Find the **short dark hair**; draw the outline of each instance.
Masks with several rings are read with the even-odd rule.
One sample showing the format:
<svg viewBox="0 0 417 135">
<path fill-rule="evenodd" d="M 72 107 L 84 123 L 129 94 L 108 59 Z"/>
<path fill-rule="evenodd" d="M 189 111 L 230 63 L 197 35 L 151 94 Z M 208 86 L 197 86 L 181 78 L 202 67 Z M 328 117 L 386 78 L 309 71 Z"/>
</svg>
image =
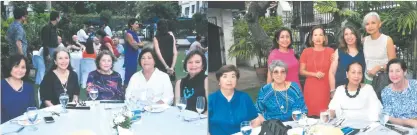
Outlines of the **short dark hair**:
<svg viewBox="0 0 417 135">
<path fill-rule="evenodd" d="M 314 47 L 314 44 L 312 38 L 313 38 L 313 34 L 314 30 L 319 29 L 321 29 L 323 31 L 323 35 L 325 39 L 324 43 L 323 44 L 324 47 L 328 46 L 328 42 L 327 35 L 325 30 L 322 26 L 318 25 L 316 26 L 314 26 L 310 32 L 309 34 L 310 34 L 308 41 L 309 43 L 307 47 Z"/>
<path fill-rule="evenodd" d="M 197 50 L 192 50 L 194 51 L 189 52 L 186 56 L 183 63 L 183 67 L 184 71 L 187 71 L 188 73 L 187 68 L 187 63 L 190 58 L 195 55 L 197 55 L 201 56 L 202 59 L 203 69 L 201 72 L 205 72 L 207 67 L 207 61 L 205 56 L 201 51 Z"/>
<path fill-rule="evenodd" d="M 112 65 L 111 69 L 113 69 L 114 64 L 117 59 L 116 58 L 114 55 L 114 54 L 107 50 L 102 50 L 104 51 L 100 51 L 97 56 L 95 60 L 95 62 L 97 69 L 101 69 L 100 66 L 100 61 L 104 55 L 109 55 L 111 57 L 112 61 Z"/>
<path fill-rule="evenodd" d="M 86 46 L 85 44 L 87 54 L 94 54 L 95 53 L 94 46 L 94 42 L 92 38 L 88 38 L 86 42 Z"/>
<path fill-rule="evenodd" d="M 103 37 L 107 36 L 106 32 L 104 30 L 100 29 L 95 33 L 98 35 L 102 37 Z"/>
<path fill-rule="evenodd" d="M 349 51 L 348 50 L 347 44 L 344 38 L 344 31 L 345 33 L 346 29 L 350 29 L 352 31 L 356 38 L 356 46 L 359 51 L 363 49 L 363 46 L 361 41 L 361 37 L 358 31 L 352 26 L 346 25 L 348 26 L 345 26 L 342 30 L 340 34 L 339 41 L 339 45 L 340 43 L 339 48 L 341 49 L 345 52 Z"/>
<path fill-rule="evenodd" d="M 23 60 L 24 60 L 26 66 L 26 70 L 30 70 L 28 68 L 28 64 L 27 60 L 24 56 L 19 54 L 17 54 L 10 56 L 6 61 L 4 67 L 5 65 L 5 70 L 4 77 L 6 77 L 6 78 L 11 76 L 11 72 L 13 68 L 14 67 L 19 65 L 22 59 Z M 20 79 L 22 79 L 25 78 L 26 74 L 25 75 L 23 78 Z"/>
<path fill-rule="evenodd" d="M 128 27 L 130 30 L 131 26 L 132 25 L 137 21 L 139 21 L 135 18 L 132 18 L 128 20 Z"/>
<path fill-rule="evenodd" d="M 290 40 L 291 42 L 289 46 L 288 47 L 288 48 L 292 48 L 293 39 L 292 37 L 292 33 L 290 29 L 285 27 L 284 27 L 280 29 L 275 32 L 275 34 L 273 42 L 273 49 L 279 49 L 279 43 L 278 45 L 279 39 L 279 38 L 281 34 L 283 31 L 287 31 L 290 35 Z"/>
<path fill-rule="evenodd" d="M 397 58 L 390 60 L 387 65 L 387 70 L 389 73 L 390 68 L 390 65 L 395 64 L 399 64 L 400 65 L 402 70 L 404 71 L 402 72 L 406 72 L 408 68 L 407 67 L 406 63 L 401 59 Z"/>
<path fill-rule="evenodd" d="M 350 71 L 351 66 L 355 64 L 356 64 L 360 65 L 363 70 L 364 66 L 363 68 L 364 65 L 363 65 L 357 61 L 354 61 L 348 65 L 346 71 L 346 72 Z"/>
<path fill-rule="evenodd" d="M 50 21 L 55 21 L 58 17 L 59 19 L 59 12 L 55 11 L 52 11 L 50 14 Z"/>
<path fill-rule="evenodd" d="M 62 51 L 62 52 L 66 52 L 67 53 L 70 60 L 71 61 L 71 56 L 68 50 L 64 47 L 65 48 L 58 47 L 53 53 L 53 60 L 56 60 L 57 58 L 57 54 Z M 52 68 L 50 68 L 51 71 L 56 69 L 57 68 L 57 64 L 56 66 L 55 62 L 52 61 L 53 65 L 52 64 Z M 71 62 L 70 61 L 69 64 L 67 68 L 68 70 L 72 71 L 73 69 L 72 64 L 71 66 Z"/>
<path fill-rule="evenodd" d="M 216 78 L 219 82 L 221 76 L 225 73 L 233 71 L 237 74 L 236 75 L 237 79 L 239 79 L 240 75 L 238 68 L 234 65 L 225 65 L 221 67 L 216 73 Z"/>
<path fill-rule="evenodd" d="M 28 13 L 26 9 L 25 11 L 23 8 L 15 8 L 13 12 L 14 18 L 15 19 L 20 19 L 25 16 L 29 14 Z"/>
<path fill-rule="evenodd" d="M 152 56 L 154 60 L 155 64 L 155 66 L 157 65 L 159 61 L 157 56 L 155 52 L 152 48 L 144 48 L 139 55 L 138 62 L 139 66 L 141 66 L 142 68 L 141 61 L 141 60 L 144 54 L 148 52 L 151 53 Z"/>
<path fill-rule="evenodd" d="M 196 38 L 197 41 L 200 41 L 201 40 L 201 36 L 199 35 L 197 35 Z"/>
<path fill-rule="evenodd" d="M 168 21 L 164 19 L 161 19 L 157 24 L 157 31 L 156 35 L 159 36 L 169 35 L 168 34 Z"/>
</svg>

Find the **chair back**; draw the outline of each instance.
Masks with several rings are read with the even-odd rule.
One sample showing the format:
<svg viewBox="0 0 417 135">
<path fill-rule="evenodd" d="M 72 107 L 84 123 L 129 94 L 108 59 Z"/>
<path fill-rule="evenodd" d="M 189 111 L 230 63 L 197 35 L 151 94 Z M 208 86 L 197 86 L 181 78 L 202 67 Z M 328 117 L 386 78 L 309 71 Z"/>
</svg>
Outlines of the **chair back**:
<svg viewBox="0 0 417 135">
<path fill-rule="evenodd" d="M 124 56 L 120 56 L 122 57 L 119 57 L 115 63 L 114 62 L 113 70 L 117 72 L 121 75 L 122 81 L 122 85 L 123 85 L 125 77 L 125 68 L 123 67 L 124 63 Z"/>
<path fill-rule="evenodd" d="M 82 61 L 80 63 L 81 71 L 81 82 L 82 88 L 86 88 L 86 84 L 88 76 L 91 71 L 93 71 L 97 69 L 96 67 L 95 60 L 91 58 L 84 58 L 80 60 Z"/>
<path fill-rule="evenodd" d="M 37 70 L 36 72 L 35 83 L 35 84 L 39 85 L 42 81 L 45 74 L 45 70 L 46 70 L 44 61 L 42 57 L 38 55 L 33 55 L 32 60 L 33 64 Z"/>
</svg>

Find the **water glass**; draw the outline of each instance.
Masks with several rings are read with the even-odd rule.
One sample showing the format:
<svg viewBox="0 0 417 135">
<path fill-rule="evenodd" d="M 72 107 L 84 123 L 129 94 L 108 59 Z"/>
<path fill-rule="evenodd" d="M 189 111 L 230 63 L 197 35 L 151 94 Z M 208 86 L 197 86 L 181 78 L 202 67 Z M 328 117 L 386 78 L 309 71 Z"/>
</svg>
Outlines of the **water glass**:
<svg viewBox="0 0 417 135">
<path fill-rule="evenodd" d="M 185 111 L 185 109 L 187 105 L 187 99 L 184 97 L 180 97 L 177 102 L 176 106 L 179 108 L 180 112 L 178 115 L 178 117 L 181 117 L 181 113 L 184 109 Z"/>
<path fill-rule="evenodd" d="M 35 130 L 39 129 L 34 126 L 35 122 L 37 119 L 38 115 L 38 111 L 37 107 L 28 107 L 27 110 L 26 115 L 28 118 L 28 122 L 29 120 L 31 127 L 32 125 L 32 131 L 37 131 Z"/>
<path fill-rule="evenodd" d="M 93 100 L 93 104 L 95 104 L 95 100 L 98 98 L 98 94 L 99 94 L 98 90 L 94 88 L 92 88 L 89 92 L 89 97 Z"/>
<path fill-rule="evenodd" d="M 298 123 L 300 119 L 301 119 L 303 115 L 301 111 L 302 110 L 294 110 L 292 113 L 292 117 L 294 121 Z"/>
<path fill-rule="evenodd" d="M 384 112 L 380 111 L 382 112 L 380 112 L 378 118 L 379 116 L 379 121 L 382 126 L 386 126 L 384 125 L 389 121 L 389 117 L 390 115 L 388 113 Z M 380 131 L 387 132 L 389 131 L 386 127 L 382 127 Z"/>
<path fill-rule="evenodd" d="M 64 93 L 61 93 L 59 99 L 61 105 L 63 109 L 61 112 L 62 113 L 68 113 L 67 109 L 66 108 L 67 105 L 69 101 L 69 97 L 68 94 Z"/>
<path fill-rule="evenodd" d="M 205 107 L 205 97 L 201 96 L 199 96 L 197 97 L 196 106 L 196 111 L 197 111 L 199 115 L 199 119 L 201 119 L 201 113 L 204 111 Z"/>
<path fill-rule="evenodd" d="M 325 124 L 329 122 L 330 120 L 330 114 L 328 110 L 324 110 L 320 112 L 320 119 L 321 123 Z"/>
<path fill-rule="evenodd" d="M 155 95 L 154 91 L 152 89 L 148 88 L 146 94 L 146 96 L 148 103 L 149 106 L 153 105 L 154 101 Z"/>
<path fill-rule="evenodd" d="M 250 135 L 252 130 L 251 124 L 250 121 L 244 121 L 243 122 L 242 121 L 240 125 L 241 133 L 244 135 Z"/>
</svg>

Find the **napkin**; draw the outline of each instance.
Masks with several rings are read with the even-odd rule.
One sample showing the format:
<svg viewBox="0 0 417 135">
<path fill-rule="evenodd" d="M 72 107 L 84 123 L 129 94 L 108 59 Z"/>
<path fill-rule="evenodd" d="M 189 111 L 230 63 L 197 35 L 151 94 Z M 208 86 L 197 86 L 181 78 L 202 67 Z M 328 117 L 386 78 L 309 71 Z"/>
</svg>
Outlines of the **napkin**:
<svg viewBox="0 0 417 135">
<path fill-rule="evenodd" d="M 365 132 L 370 132 L 380 125 L 378 122 L 374 122 L 370 124 L 369 126 L 370 128 Z"/>
<path fill-rule="evenodd" d="M 67 106 L 66 109 L 73 109 L 86 110 L 90 110 L 90 107 L 88 106 L 79 106 L 75 107 L 71 106 Z"/>
</svg>

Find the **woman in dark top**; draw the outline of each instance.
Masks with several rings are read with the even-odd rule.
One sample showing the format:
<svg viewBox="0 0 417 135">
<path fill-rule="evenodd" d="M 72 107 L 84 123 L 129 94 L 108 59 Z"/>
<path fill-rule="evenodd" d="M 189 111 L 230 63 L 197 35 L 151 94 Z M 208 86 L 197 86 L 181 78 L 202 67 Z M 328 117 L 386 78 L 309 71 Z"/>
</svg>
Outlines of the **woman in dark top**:
<svg viewBox="0 0 417 135">
<path fill-rule="evenodd" d="M 338 49 L 334 52 L 333 57 L 334 57 L 329 72 L 329 81 L 330 87 L 331 92 L 334 92 L 337 87 L 341 85 L 347 84 L 348 81 L 346 77 L 346 72 L 349 64 L 353 62 L 358 62 L 364 67 L 365 67 L 365 60 L 363 51 L 363 47 L 361 43 L 359 32 L 357 32 L 354 28 L 350 26 L 347 26 L 342 29 L 343 35 L 340 36 L 340 45 Z M 363 68 L 362 74 L 363 73 L 365 73 L 365 68 Z"/>
<path fill-rule="evenodd" d="M 78 102 L 78 98 L 80 90 L 77 74 L 74 72 L 70 63 L 70 55 L 68 51 L 64 48 L 57 48 L 53 56 L 54 63 L 50 71 L 45 75 L 43 80 L 40 85 L 40 95 L 42 103 L 41 108 L 52 106 L 60 103 L 59 98 L 60 94 L 66 92 L 69 96 L 69 102 Z"/>
<path fill-rule="evenodd" d="M 136 32 L 139 30 L 139 24 L 137 20 L 135 19 L 130 19 L 128 22 L 129 31 L 128 29 L 125 36 L 125 42 L 124 46 L 125 50 L 124 64 L 125 68 L 125 76 L 124 85 L 127 86 L 133 74 L 136 73 L 138 65 L 138 61 L 139 52 L 138 50 L 143 47 L 143 43 L 141 42 Z"/>
<path fill-rule="evenodd" d="M 120 74 L 112 70 L 114 62 L 116 59 L 114 55 L 110 52 L 106 50 L 105 51 L 101 51 L 98 55 L 95 61 L 96 61 L 97 70 L 90 72 L 88 76 L 87 83 L 87 95 L 90 90 L 94 88 L 95 89 L 99 92 L 98 96 L 96 100 L 124 100 L 124 92 L 122 89 L 122 79 Z"/>
<path fill-rule="evenodd" d="M 27 70 L 27 61 L 23 55 L 12 55 L 6 63 L 4 69 L 5 67 L 5 77 L 7 78 L 1 80 L 1 124 L 21 115 L 26 111 L 27 107 L 36 107 L 34 96 L 34 90 L 32 84 L 23 81 L 22 78 L 24 77 Z"/>
<path fill-rule="evenodd" d="M 207 66 L 206 59 L 203 54 L 200 51 L 196 50 L 191 52 L 186 57 L 184 61 L 184 70 L 188 72 L 187 76 L 182 79 L 177 81 L 175 89 L 175 98 L 179 100 L 179 97 L 185 97 L 187 100 L 187 105 L 186 109 L 189 110 L 197 112 L 196 109 L 196 104 L 197 98 L 198 96 L 202 96 L 206 99 L 205 103 L 205 108 L 203 112 L 204 113 L 206 113 L 207 107 L 207 89 L 208 84 L 207 75 L 205 75 L 205 71 Z"/>
<path fill-rule="evenodd" d="M 101 30 L 98 30 L 96 34 L 97 37 L 100 41 L 101 42 L 100 51 L 107 50 L 108 50 L 114 54 L 117 58 L 120 56 L 119 52 L 117 51 L 117 47 L 115 46 L 113 41 L 110 36 L 107 35 L 104 31 L 104 30 L 99 29 Z"/>
<path fill-rule="evenodd" d="M 93 39 L 87 39 L 86 44 L 86 48 L 83 52 L 82 56 L 84 57 L 82 58 L 91 58 L 95 59 L 96 57 L 96 53 L 94 49 L 94 46 Z"/>
<path fill-rule="evenodd" d="M 157 68 L 162 71 L 166 73 L 170 76 L 171 81 L 175 81 L 176 80 L 174 67 L 175 67 L 177 56 L 177 51 L 174 38 L 168 31 L 168 24 L 166 20 L 160 20 L 158 23 L 157 31 L 156 35 L 153 39 L 154 48 L 157 54 L 159 61 L 157 64 Z"/>
</svg>

